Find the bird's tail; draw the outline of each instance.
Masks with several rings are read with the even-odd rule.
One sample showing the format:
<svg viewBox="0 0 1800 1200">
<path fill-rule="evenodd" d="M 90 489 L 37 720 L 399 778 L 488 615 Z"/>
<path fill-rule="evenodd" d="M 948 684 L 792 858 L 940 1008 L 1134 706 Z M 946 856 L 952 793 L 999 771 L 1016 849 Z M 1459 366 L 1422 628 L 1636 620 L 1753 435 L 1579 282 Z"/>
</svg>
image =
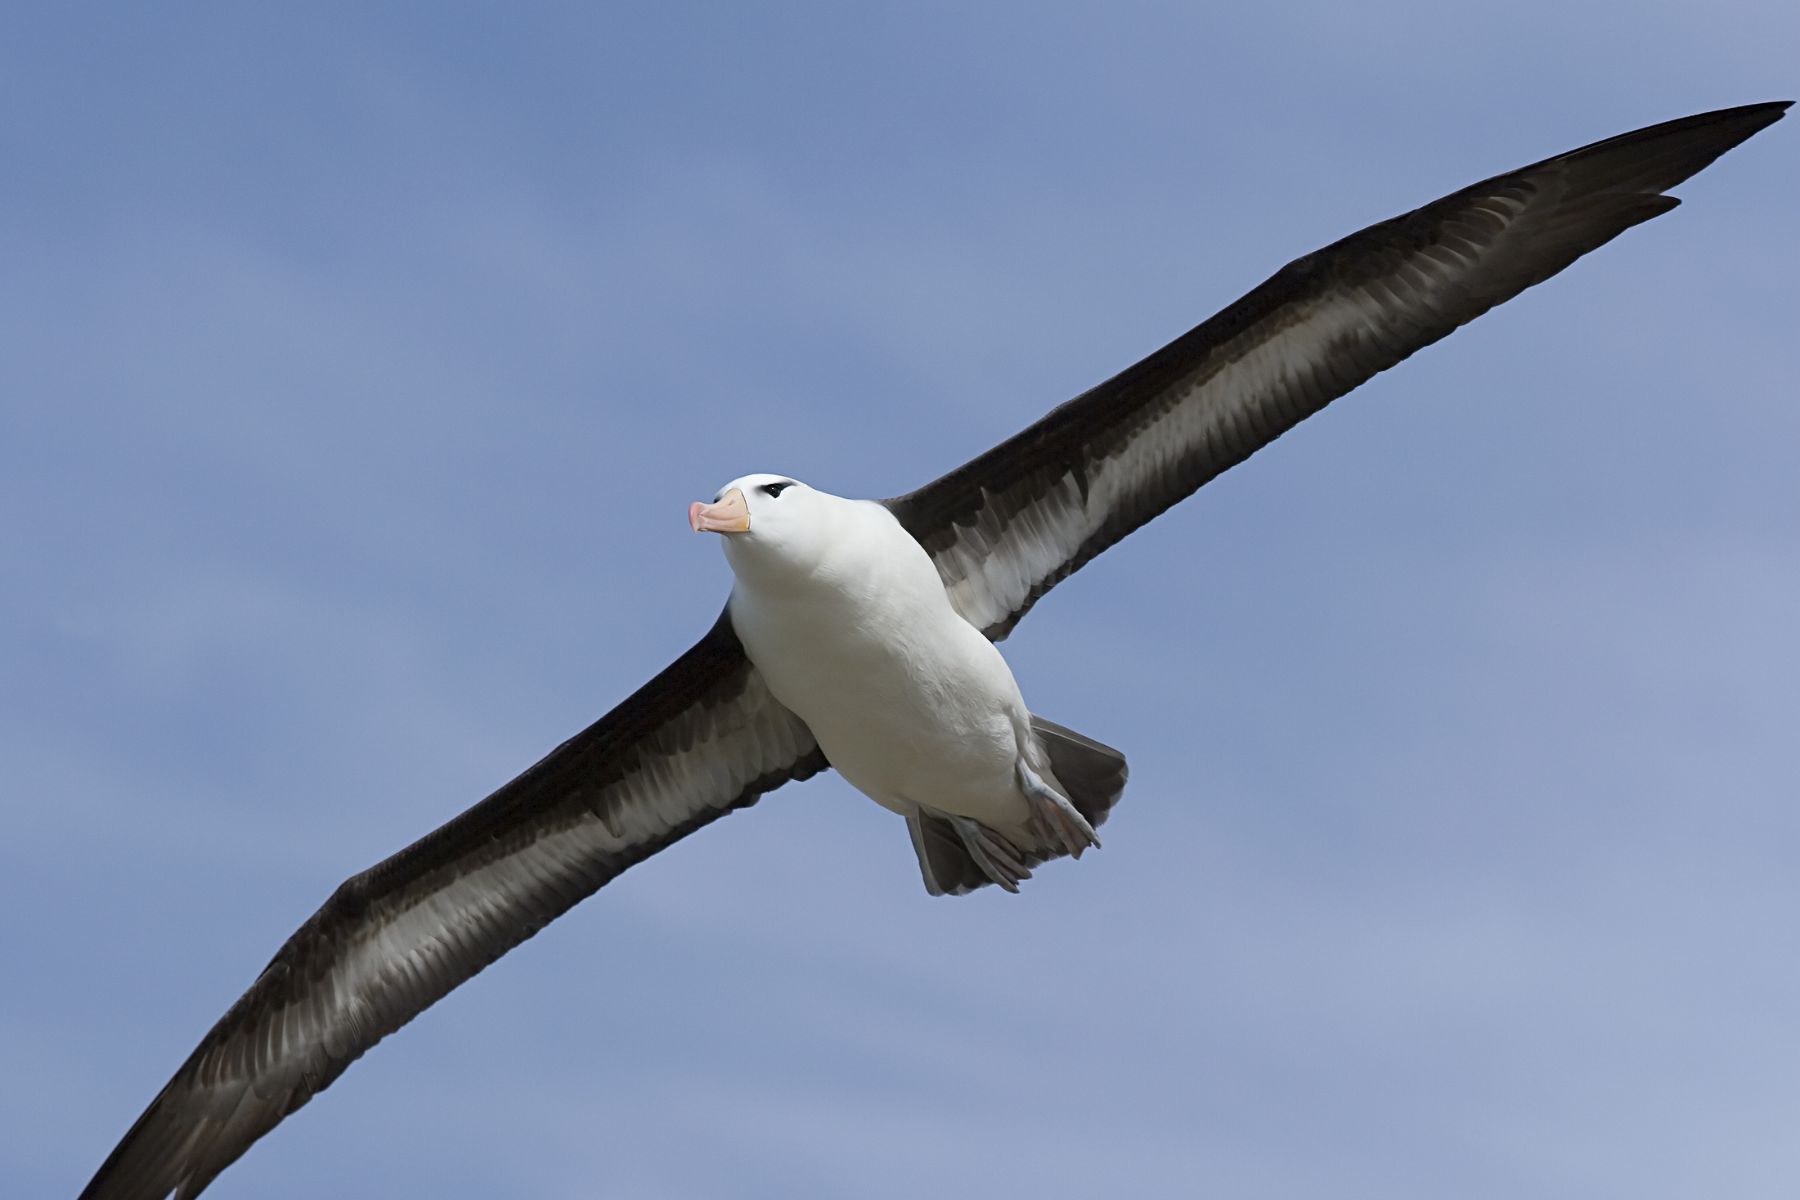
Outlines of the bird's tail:
<svg viewBox="0 0 1800 1200">
<path fill-rule="evenodd" d="M 1122 752 L 1034 714 L 1031 718 L 1033 730 L 1049 759 L 1051 770 L 1064 793 L 1090 825 L 1096 828 L 1102 824 L 1122 794 L 1128 775 L 1127 763 Z"/>
<path fill-rule="evenodd" d="M 990 830 L 980 829 L 977 836 L 986 849 L 972 849 L 967 834 L 957 829 L 956 819 L 926 810 L 907 819 L 926 887 L 932 895 L 961 895 L 996 881 L 994 872 L 977 861 L 977 853 L 987 853 L 991 864 L 998 858 L 1002 875 L 1008 878 L 1008 891 L 1040 864 L 1070 854 L 1065 845 L 1053 836 L 1033 845 L 1016 845 Z M 1031 718 L 1033 731 L 1050 767 L 1051 786 L 1060 790 L 1091 828 L 1102 825 L 1121 796 L 1128 776 L 1126 760 L 1119 751 L 1034 714 Z"/>
</svg>

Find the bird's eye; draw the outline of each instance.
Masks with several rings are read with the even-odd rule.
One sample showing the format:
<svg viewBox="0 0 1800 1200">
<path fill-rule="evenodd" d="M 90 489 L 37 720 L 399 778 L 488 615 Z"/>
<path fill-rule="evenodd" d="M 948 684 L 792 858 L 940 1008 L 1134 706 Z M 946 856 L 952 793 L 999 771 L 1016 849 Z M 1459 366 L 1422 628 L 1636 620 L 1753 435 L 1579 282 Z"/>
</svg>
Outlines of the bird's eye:
<svg viewBox="0 0 1800 1200">
<path fill-rule="evenodd" d="M 791 481 L 783 481 L 762 485 L 760 491 L 772 498 L 778 498 L 783 491 L 793 485 Z"/>
</svg>

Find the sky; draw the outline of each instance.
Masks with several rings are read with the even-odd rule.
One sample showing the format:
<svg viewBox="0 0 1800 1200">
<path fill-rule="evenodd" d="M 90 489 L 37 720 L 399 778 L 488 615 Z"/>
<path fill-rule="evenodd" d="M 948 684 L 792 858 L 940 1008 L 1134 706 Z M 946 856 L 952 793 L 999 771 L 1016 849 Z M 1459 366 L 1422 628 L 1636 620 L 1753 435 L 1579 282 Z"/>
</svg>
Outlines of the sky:
<svg viewBox="0 0 1800 1200">
<path fill-rule="evenodd" d="M 1480 178 L 1656 120 L 1799 93 L 1800 10 L 1788 3 L 1444 5 L 1377 0 L 1361 5 L 609 5 L 11 6 L 0 44 L 0 918 L 0 1195 L 73 1196 L 214 1020 L 335 885 L 469 806 L 625 696 L 707 628 L 729 588 L 717 542 L 686 531 L 685 506 L 742 472 L 783 471 L 842 495 L 896 495 L 942 473 L 1192 326 L 1301 253 Z M 1351 395 L 1092 563 L 1038 606 L 1004 648 L 1034 709 L 1127 751 L 1133 777 L 1096 854 L 1043 868 L 1019 896 L 927 897 L 901 823 L 830 776 L 780 791 L 633 870 L 380 1046 L 220 1177 L 208 1197 L 911 1197 L 935 1194 L 1441 1198 L 1790 1197 L 1799 1189 L 1800 767 L 1800 408 L 1800 124 L 1785 121 L 1678 189 L 1687 202 Z"/>
</svg>

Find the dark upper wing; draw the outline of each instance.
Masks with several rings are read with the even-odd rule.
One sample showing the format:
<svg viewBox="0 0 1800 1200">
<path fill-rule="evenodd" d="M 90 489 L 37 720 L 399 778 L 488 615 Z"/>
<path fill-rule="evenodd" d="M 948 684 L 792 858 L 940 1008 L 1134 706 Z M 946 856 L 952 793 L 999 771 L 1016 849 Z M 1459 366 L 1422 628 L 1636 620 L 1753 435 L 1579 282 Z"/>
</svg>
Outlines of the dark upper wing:
<svg viewBox="0 0 1800 1200">
<path fill-rule="evenodd" d="M 1041 595 L 1097 554 L 1349 390 L 1636 225 L 1677 205 L 1662 193 L 1777 119 L 1791 102 L 1773 102 L 1703 114 L 1628 133 L 1480 183 L 1298 259 L 1218 315 L 981 456 L 917 491 L 886 503 L 930 553 L 959 612 L 994 639 L 1003 638 Z"/>
<path fill-rule="evenodd" d="M 82 1194 L 84 1200 L 156 1200 L 193 1197 L 255 1141 L 329 1084 L 371 1046 L 633 864 L 790 779 L 806 778 L 827 765 L 804 723 L 773 699 L 723 616 L 703 639 L 618 707 L 481 803 L 382 863 L 350 879 L 289 939 L 247 992 L 224 1015 L 123 1139 Z"/>
</svg>

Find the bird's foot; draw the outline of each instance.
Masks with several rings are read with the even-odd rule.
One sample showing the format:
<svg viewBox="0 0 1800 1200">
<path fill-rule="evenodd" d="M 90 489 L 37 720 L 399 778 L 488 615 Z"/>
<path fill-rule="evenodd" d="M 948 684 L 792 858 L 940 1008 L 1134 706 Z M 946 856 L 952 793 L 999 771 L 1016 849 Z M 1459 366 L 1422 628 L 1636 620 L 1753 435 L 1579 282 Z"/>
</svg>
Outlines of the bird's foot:
<svg viewBox="0 0 1800 1200">
<path fill-rule="evenodd" d="M 951 825 L 962 841 L 972 860 L 989 879 L 1010 893 L 1017 893 L 1021 882 L 1030 877 L 1030 870 L 1023 862 L 1018 850 L 1004 837 L 973 818 L 951 814 L 933 812 Z"/>
<path fill-rule="evenodd" d="M 1032 820 L 1055 843 L 1059 843 L 1071 857 L 1079 858 L 1087 847 L 1100 847 L 1100 842 L 1092 826 L 1069 799 L 1052 787 L 1021 758 L 1016 767 L 1021 790 L 1032 812 Z"/>
</svg>

